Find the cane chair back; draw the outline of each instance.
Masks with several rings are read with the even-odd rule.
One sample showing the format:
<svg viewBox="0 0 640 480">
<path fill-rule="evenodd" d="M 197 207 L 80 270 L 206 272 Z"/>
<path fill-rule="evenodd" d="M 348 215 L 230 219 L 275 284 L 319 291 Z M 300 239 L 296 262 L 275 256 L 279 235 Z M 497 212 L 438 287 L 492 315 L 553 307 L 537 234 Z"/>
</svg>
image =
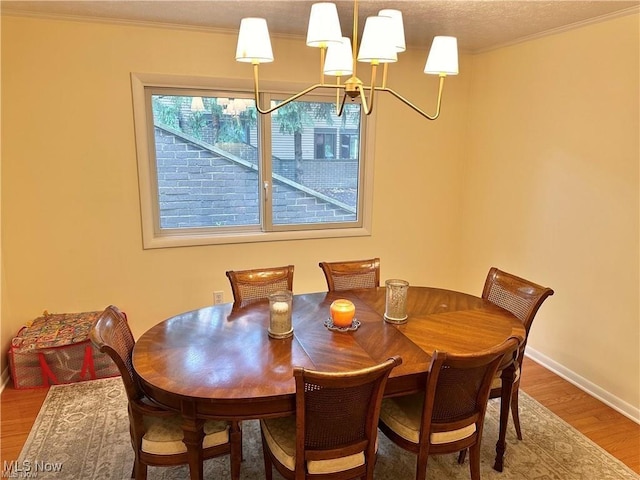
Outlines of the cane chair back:
<svg viewBox="0 0 640 480">
<path fill-rule="evenodd" d="M 286 478 L 298 480 L 311 478 L 334 479 L 344 480 L 353 478 L 372 479 L 377 445 L 377 427 L 381 401 L 386 381 L 391 370 L 403 361 L 397 355 L 376 366 L 350 372 L 332 373 L 313 371 L 294 366 L 294 375 L 296 383 L 296 415 L 290 417 L 261 420 L 261 431 L 267 480 L 272 480 L 272 466 Z"/>
<path fill-rule="evenodd" d="M 145 396 L 139 385 L 132 363 L 132 358 L 131 353 L 135 344 L 135 340 L 129 327 L 126 314 L 112 305 L 107 307 L 96 321 L 90 332 L 90 337 L 93 343 L 102 351 L 108 354 L 118 368 L 123 382 L 128 399 L 139 400 Z"/>
<path fill-rule="evenodd" d="M 416 480 L 426 479 L 428 456 L 434 454 L 455 453 L 468 448 L 470 452 L 470 471 L 472 480 L 480 480 L 480 447 L 485 414 L 492 380 L 499 365 L 507 357 L 515 356 L 519 340 L 513 336 L 497 347 L 477 354 L 456 355 L 437 351 L 433 354 L 424 392 L 383 400 L 379 423 L 381 431 L 397 445 L 416 454 Z"/>
<path fill-rule="evenodd" d="M 541 286 L 524 279 L 492 267 L 489 272 L 486 279 L 481 297 L 509 311 L 522 321 L 528 334 L 535 316 L 539 308 L 547 297 L 553 295 L 554 291 L 550 288 Z"/>
<path fill-rule="evenodd" d="M 522 364 L 528 337 L 535 315 L 546 298 L 555 293 L 551 288 L 541 286 L 530 281 L 492 267 L 489 271 L 483 288 L 482 297 L 494 304 L 510 312 L 524 323 L 527 336 L 521 345 L 517 360 L 517 367 L 511 394 L 511 410 L 518 439 L 522 440 L 521 426 L 520 426 L 518 406 L 520 368 Z M 502 381 L 498 374 L 493 383 L 490 398 L 497 398 L 502 396 Z"/>
<path fill-rule="evenodd" d="M 319 265 L 322 269 L 325 276 L 329 291 L 338 291 L 365 288 L 374 288 L 380 285 L 380 258 L 372 258 L 374 259 L 348 261 L 342 262 L 320 262 Z"/>
<path fill-rule="evenodd" d="M 128 399 L 128 408 L 131 442 L 135 454 L 132 475 L 136 480 L 145 480 L 147 475 L 147 466 L 170 466 L 188 463 L 186 446 L 182 441 L 183 436 L 181 416 L 160 406 L 144 395 L 132 364 L 132 353 L 135 341 L 124 313 L 114 306 L 108 306 L 97 319 L 90 332 L 90 338 L 100 351 L 109 355 L 119 369 Z M 234 480 L 239 478 L 241 455 L 241 439 L 238 422 L 229 422 L 214 420 L 209 420 L 204 423 L 203 460 L 230 453 L 231 475 Z M 230 438 L 236 438 L 232 445 Z"/>
<path fill-rule="evenodd" d="M 241 307 L 253 302 L 266 298 L 271 294 L 277 291 L 284 290 L 288 290 L 292 291 L 293 285 L 294 265 L 287 266 L 233 271 L 227 271 L 226 274 L 229 279 L 231 285 L 234 298 L 234 307 Z"/>
</svg>

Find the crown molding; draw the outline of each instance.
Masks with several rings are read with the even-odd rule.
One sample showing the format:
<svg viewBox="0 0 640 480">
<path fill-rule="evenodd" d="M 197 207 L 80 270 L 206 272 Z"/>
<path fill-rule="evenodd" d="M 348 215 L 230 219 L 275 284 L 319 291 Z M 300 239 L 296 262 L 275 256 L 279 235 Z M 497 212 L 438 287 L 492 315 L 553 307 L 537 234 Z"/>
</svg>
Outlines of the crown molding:
<svg viewBox="0 0 640 480">
<path fill-rule="evenodd" d="M 480 54 L 519 44 L 538 39 L 566 32 L 587 26 L 634 14 L 640 14 L 640 5 L 639 5 L 589 19 L 573 23 L 534 34 L 521 37 L 512 41 L 501 43 L 487 48 L 468 52 L 473 55 Z"/>
<path fill-rule="evenodd" d="M 108 24 L 176 30 L 180 30 L 204 33 L 215 33 L 231 35 L 237 35 L 238 29 L 189 25 L 174 23 L 147 21 L 149 20 L 138 20 L 122 19 L 110 17 L 102 17 L 41 12 L 26 11 L 12 8 L 3 8 L 0 12 L 0 17 L 6 16 L 35 18 L 40 19 L 63 21 L 87 23 Z M 270 33 L 270 37 L 281 38 L 298 39 L 303 37 L 297 35 L 277 33 Z"/>
</svg>

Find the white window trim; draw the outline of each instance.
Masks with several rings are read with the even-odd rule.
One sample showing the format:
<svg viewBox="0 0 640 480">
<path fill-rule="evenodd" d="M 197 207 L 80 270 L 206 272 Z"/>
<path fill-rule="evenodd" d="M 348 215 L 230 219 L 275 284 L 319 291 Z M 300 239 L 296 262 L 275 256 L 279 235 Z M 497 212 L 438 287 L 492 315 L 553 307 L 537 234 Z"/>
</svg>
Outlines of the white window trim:
<svg viewBox="0 0 640 480">
<path fill-rule="evenodd" d="M 371 114 L 365 123 L 360 165 L 363 170 L 363 183 L 360 187 L 362 198 L 361 207 L 362 227 L 354 227 L 260 232 L 259 231 L 226 233 L 220 232 L 212 235 L 210 231 L 195 232 L 191 229 L 188 233 L 178 232 L 157 231 L 156 224 L 158 204 L 154 199 L 155 191 L 150 141 L 153 131 L 153 125 L 148 125 L 145 97 L 145 87 L 158 87 L 196 89 L 227 89 L 232 80 L 219 78 L 140 73 L 131 73 L 133 109 L 138 172 L 143 248 L 147 249 L 205 245 L 328 238 L 367 236 L 371 235 L 373 197 L 375 112 Z M 290 83 L 260 81 L 263 88 L 284 94 L 299 91 L 308 86 Z M 252 92 L 253 85 L 250 79 L 233 79 L 234 90 Z"/>
</svg>

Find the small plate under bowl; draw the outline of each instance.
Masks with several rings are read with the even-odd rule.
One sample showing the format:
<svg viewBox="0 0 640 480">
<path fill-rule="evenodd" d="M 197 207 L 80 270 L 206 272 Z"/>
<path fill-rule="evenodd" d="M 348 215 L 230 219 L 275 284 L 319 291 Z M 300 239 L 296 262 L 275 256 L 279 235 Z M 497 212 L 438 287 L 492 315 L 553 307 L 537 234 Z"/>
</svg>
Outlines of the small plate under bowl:
<svg viewBox="0 0 640 480">
<path fill-rule="evenodd" d="M 362 322 L 354 318 L 352 321 L 351 326 L 347 327 L 338 327 L 333 324 L 333 320 L 330 318 L 324 321 L 324 326 L 331 331 L 342 332 L 354 331 L 358 329 Z"/>
</svg>

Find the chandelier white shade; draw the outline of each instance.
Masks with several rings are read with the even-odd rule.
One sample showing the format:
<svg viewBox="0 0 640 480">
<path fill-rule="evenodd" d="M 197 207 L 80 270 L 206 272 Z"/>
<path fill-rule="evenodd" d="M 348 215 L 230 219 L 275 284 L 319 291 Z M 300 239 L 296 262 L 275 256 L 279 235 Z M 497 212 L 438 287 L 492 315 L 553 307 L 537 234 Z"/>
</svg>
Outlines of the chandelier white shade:
<svg viewBox="0 0 640 480">
<path fill-rule="evenodd" d="M 393 42 L 389 41 L 389 32 L 393 30 L 393 21 L 391 17 L 383 16 L 373 16 L 367 18 L 357 59 L 359 61 L 373 64 L 386 63 L 392 63 L 397 61 L 397 52 L 396 47 Z"/>
<path fill-rule="evenodd" d="M 343 36 L 341 42 L 332 44 L 328 46 L 326 56 L 323 73 L 327 75 L 338 76 L 342 76 L 351 75 L 353 72 L 353 57 L 351 45 L 349 38 Z"/>
<path fill-rule="evenodd" d="M 449 36 L 438 36 L 433 39 L 432 46 L 429 53 L 425 67 L 424 73 L 431 74 L 435 74 L 458 75 L 458 61 L 457 38 Z"/>
<path fill-rule="evenodd" d="M 439 116 L 445 76 L 458 74 L 458 62 L 457 41 L 455 37 L 435 36 L 423 73 L 439 75 L 439 85 L 435 113 L 431 116 L 386 85 L 388 64 L 398 62 L 398 54 L 406 50 L 402 11 L 391 9 L 380 10 L 377 16 L 370 16 L 366 20 L 361 43 L 358 43 L 358 0 L 354 0 L 352 39 L 342 36 L 337 9 L 334 3 L 324 2 L 313 4 L 310 13 L 306 42 L 307 46 L 320 47 L 320 82 L 311 86 L 268 108 L 261 108 L 259 85 L 259 64 L 274 61 L 266 19 L 260 18 L 243 18 L 241 22 L 235 60 L 253 64 L 255 104 L 257 111 L 262 114 L 271 113 L 293 101 L 319 88 L 336 90 L 336 109 L 339 116 L 342 112 L 346 99 L 360 100 L 364 114 L 369 115 L 373 110 L 375 91 L 388 92 L 428 120 L 435 120 Z M 371 64 L 371 82 L 367 86 L 356 75 L 357 61 Z M 382 83 L 377 85 L 377 68 L 381 64 L 383 69 Z M 324 75 L 336 76 L 336 83 L 326 83 Z M 342 76 L 349 77 L 341 84 Z M 341 90 L 343 94 L 340 102 Z"/>
<path fill-rule="evenodd" d="M 336 4 L 325 2 L 313 4 L 311 10 L 309 20 L 306 45 L 313 47 L 326 47 L 332 43 L 341 43 L 342 36 Z"/>
<path fill-rule="evenodd" d="M 390 30 L 386 33 L 390 38 L 392 44 L 398 53 L 404 52 L 406 49 L 405 37 L 404 32 L 402 12 L 394 9 L 383 9 L 378 12 L 378 16 L 388 17 L 392 19 L 389 25 Z"/>
<path fill-rule="evenodd" d="M 240 62 L 257 63 L 262 63 L 273 62 L 274 60 L 267 23 L 264 18 L 243 18 L 241 22 L 236 51 L 236 60 Z"/>
</svg>

